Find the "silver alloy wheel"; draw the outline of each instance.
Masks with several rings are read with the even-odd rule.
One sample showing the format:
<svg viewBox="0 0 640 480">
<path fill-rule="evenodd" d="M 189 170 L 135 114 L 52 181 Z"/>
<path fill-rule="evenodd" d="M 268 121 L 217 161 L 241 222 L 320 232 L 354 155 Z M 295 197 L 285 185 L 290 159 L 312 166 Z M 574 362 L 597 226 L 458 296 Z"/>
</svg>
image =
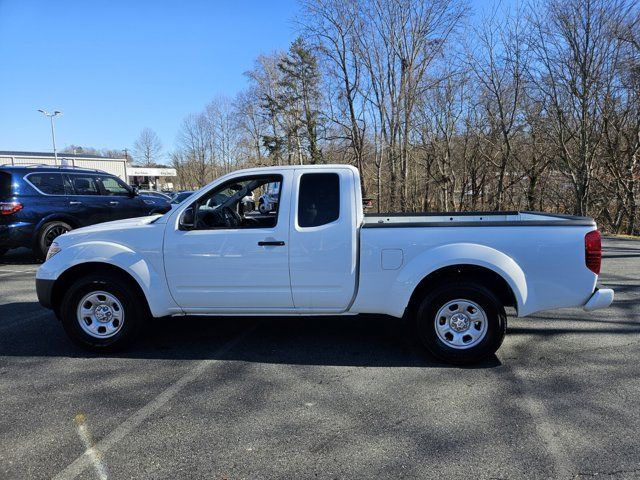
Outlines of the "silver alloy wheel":
<svg viewBox="0 0 640 480">
<path fill-rule="evenodd" d="M 436 332 L 439 339 L 449 347 L 456 349 L 468 349 L 478 344 L 486 336 L 488 325 L 486 314 L 482 308 L 476 303 L 472 301 L 464 299 L 457 299 L 448 302 L 444 306 L 440 308 L 434 320 Z"/>
<path fill-rule="evenodd" d="M 82 298 L 78 305 L 77 312 L 77 320 L 83 331 L 92 337 L 102 339 L 112 337 L 120 331 L 124 322 L 124 310 L 121 303 L 113 294 L 102 291 L 95 291 L 87 294 Z"/>
</svg>

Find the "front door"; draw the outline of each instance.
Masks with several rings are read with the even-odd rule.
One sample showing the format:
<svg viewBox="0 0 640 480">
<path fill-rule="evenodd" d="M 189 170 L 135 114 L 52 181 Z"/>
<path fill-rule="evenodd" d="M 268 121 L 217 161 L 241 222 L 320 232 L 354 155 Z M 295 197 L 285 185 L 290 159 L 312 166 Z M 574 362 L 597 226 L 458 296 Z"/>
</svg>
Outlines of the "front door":
<svg viewBox="0 0 640 480">
<path fill-rule="evenodd" d="M 288 209 L 292 171 L 279 175 L 242 176 L 225 181 L 201 195 L 195 200 L 179 207 L 168 223 L 165 233 L 164 256 L 167 281 L 174 300 L 188 313 L 250 313 L 258 309 L 262 312 L 288 312 L 293 310 L 288 264 L 289 246 L 289 214 Z M 269 182 L 280 181 L 282 198 L 275 210 L 266 213 L 252 212 L 239 206 L 243 198 L 253 193 L 255 198 L 259 198 Z"/>
<path fill-rule="evenodd" d="M 102 195 L 106 196 L 110 211 L 109 216 L 110 220 L 116 220 L 143 216 L 147 215 L 151 208 L 143 202 L 145 201 L 133 193 L 132 189 L 118 178 L 113 176 L 103 175 L 99 175 L 98 179 L 102 190 Z"/>
</svg>

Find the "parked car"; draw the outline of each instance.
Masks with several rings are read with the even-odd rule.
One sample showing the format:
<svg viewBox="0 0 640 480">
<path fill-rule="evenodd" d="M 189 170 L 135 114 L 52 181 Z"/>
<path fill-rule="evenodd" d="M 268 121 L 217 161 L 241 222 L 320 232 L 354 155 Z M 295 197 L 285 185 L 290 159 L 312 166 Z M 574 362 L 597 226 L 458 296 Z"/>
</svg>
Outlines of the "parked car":
<svg viewBox="0 0 640 480">
<path fill-rule="evenodd" d="M 172 198 L 169 194 L 162 192 L 154 190 L 140 189 L 136 190 L 139 195 L 144 195 L 148 197 L 153 197 L 165 200 L 168 202 L 171 202 Z"/>
<path fill-rule="evenodd" d="M 258 208 L 261 214 L 265 214 L 272 211 L 277 209 L 277 207 L 279 200 L 279 184 L 275 182 L 271 182 L 266 186 L 265 191 L 260 197 L 258 203 Z"/>
<path fill-rule="evenodd" d="M 0 166 L 0 254 L 12 248 L 23 247 L 32 248 L 36 254 L 44 257 L 52 241 L 58 236 L 73 229 L 98 223 L 165 212 L 170 209 L 168 202 L 137 195 L 132 188 L 117 177 L 98 170 L 83 169 L 71 167 L 35 166 Z"/>
<path fill-rule="evenodd" d="M 156 212 L 163 213 L 171 209 L 171 205 L 169 200 L 162 196 L 152 195 L 149 194 L 144 191 L 140 192 L 136 192 L 144 202 L 156 209 Z"/>
<path fill-rule="evenodd" d="M 194 191 L 181 191 L 183 192 L 178 192 L 174 194 L 170 203 L 172 208 L 179 204 L 194 193 Z"/>
<path fill-rule="evenodd" d="M 69 337 L 81 346 L 100 351 L 122 347 L 147 325 L 145 319 L 189 314 L 208 315 L 342 315 L 373 313 L 413 319 L 419 340 L 437 357 L 455 364 L 474 363 L 496 352 L 506 335 L 506 307 L 513 307 L 520 318 L 539 311 L 565 307 L 582 307 L 588 311 L 609 306 L 615 292 L 597 287 L 601 258 L 600 235 L 592 218 L 525 212 L 508 212 L 364 215 L 358 170 L 352 167 L 324 165 L 258 168 L 226 174 L 162 217 L 125 220 L 84 228 L 62 235 L 51 245 L 46 262 L 37 270 L 36 287 L 40 304 L 55 311 Z M 273 183 L 282 194 L 276 214 L 247 216 L 240 214 L 239 202 L 251 192 L 260 190 Z M 222 196 L 225 200 L 212 206 L 211 199 Z"/>
</svg>

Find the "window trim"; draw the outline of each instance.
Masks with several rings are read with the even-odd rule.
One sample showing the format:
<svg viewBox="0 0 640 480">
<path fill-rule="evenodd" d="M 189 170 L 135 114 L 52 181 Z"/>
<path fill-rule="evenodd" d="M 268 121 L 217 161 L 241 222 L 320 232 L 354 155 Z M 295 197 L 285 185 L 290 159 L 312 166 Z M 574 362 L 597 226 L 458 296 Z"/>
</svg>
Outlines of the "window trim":
<svg viewBox="0 0 640 480">
<path fill-rule="evenodd" d="M 30 172 L 21 178 L 26 182 L 40 194 L 46 196 L 58 197 L 75 196 L 83 196 L 75 193 L 68 194 L 48 194 L 42 191 L 34 184 L 29 180 L 30 176 L 35 174 L 52 173 L 56 173 L 64 176 L 79 175 L 90 175 L 99 176 L 97 175 L 111 176 L 115 177 L 119 179 L 117 176 L 109 174 L 105 172 L 97 172 L 86 171 L 80 172 L 72 171 L 74 172 L 66 171 L 33 171 L 35 172 Z M 91 196 L 107 196 L 100 193 L 97 195 L 88 195 Z M 72 184 L 73 191 L 75 192 L 75 189 Z"/>
<path fill-rule="evenodd" d="M 232 178 L 208 190 L 188 205 L 182 212 L 178 218 L 178 224 L 179 224 L 185 211 L 190 208 L 194 208 L 194 212 L 198 212 L 194 205 L 200 203 L 201 199 L 205 197 L 210 197 L 213 192 L 220 190 L 231 184 L 246 181 L 260 179 L 267 179 L 269 184 L 274 181 L 280 183 L 279 198 L 282 198 L 282 191 L 284 187 L 284 175 L 276 173 L 263 175 L 255 174 Z M 194 217 L 194 227 L 189 231 L 208 231 L 231 230 L 246 230 L 273 229 L 277 227 L 280 216 L 280 205 L 276 213 L 275 222 L 272 226 L 266 227 L 262 226 L 254 227 L 215 227 L 203 229 L 196 228 L 197 220 L 197 213 Z"/>
<path fill-rule="evenodd" d="M 341 203 L 342 199 L 342 194 L 341 189 L 342 185 L 340 173 L 333 171 L 314 171 L 302 173 L 298 178 L 297 185 L 297 198 L 295 216 L 295 223 L 297 228 L 306 229 L 321 228 L 335 223 L 339 221 L 342 213 Z M 338 180 L 338 215 L 334 220 L 319 225 L 307 226 L 303 226 L 299 224 L 300 206 L 300 200 L 301 196 L 300 194 L 302 183 L 302 179 L 307 175 L 334 175 Z"/>
</svg>

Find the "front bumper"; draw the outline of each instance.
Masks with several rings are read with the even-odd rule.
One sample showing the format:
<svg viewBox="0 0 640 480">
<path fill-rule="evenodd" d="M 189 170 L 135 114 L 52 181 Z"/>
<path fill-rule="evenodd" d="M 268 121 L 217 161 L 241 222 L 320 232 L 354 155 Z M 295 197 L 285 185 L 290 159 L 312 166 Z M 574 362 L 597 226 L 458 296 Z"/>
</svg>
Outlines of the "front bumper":
<svg viewBox="0 0 640 480">
<path fill-rule="evenodd" d="M 36 291 L 38 300 L 41 305 L 46 308 L 52 309 L 52 292 L 55 280 L 43 279 L 36 278 Z"/>
<path fill-rule="evenodd" d="M 614 299 L 614 290 L 610 289 L 597 289 L 595 291 L 587 302 L 582 308 L 586 311 L 591 311 L 606 308 L 610 306 Z"/>
</svg>

